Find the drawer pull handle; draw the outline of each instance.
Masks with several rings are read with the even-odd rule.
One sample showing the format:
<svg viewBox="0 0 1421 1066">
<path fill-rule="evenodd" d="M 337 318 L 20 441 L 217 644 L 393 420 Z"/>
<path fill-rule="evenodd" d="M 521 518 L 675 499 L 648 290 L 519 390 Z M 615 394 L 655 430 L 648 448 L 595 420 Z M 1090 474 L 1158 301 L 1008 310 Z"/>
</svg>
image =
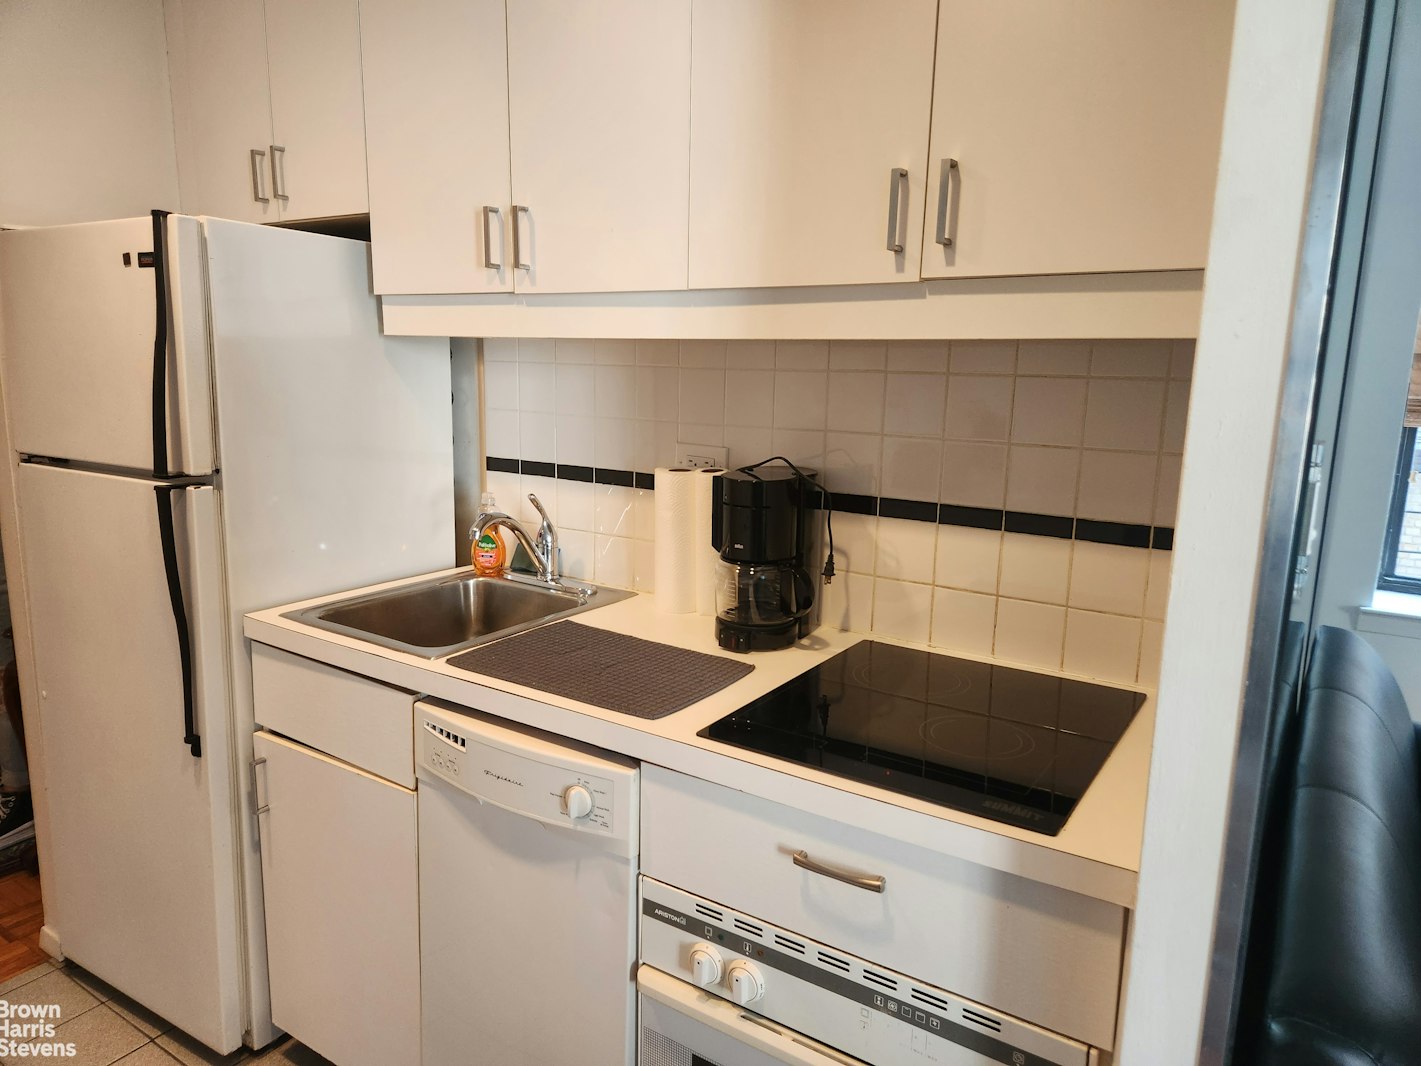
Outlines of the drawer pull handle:
<svg viewBox="0 0 1421 1066">
<path fill-rule="evenodd" d="M 792 861 L 798 867 L 845 883 L 859 888 L 878 893 L 884 892 L 886 881 L 885 877 L 858 874 L 842 870 L 811 859 L 806 851 L 800 850 L 792 853 Z"/>
</svg>

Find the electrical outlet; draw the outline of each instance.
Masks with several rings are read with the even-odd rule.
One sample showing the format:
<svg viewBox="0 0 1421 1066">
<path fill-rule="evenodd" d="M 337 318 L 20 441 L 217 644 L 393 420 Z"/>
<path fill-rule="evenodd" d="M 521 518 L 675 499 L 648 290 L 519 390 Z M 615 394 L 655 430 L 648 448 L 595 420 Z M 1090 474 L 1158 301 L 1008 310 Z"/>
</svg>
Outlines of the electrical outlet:
<svg viewBox="0 0 1421 1066">
<path fill-rule="evenodd" d="M 677 443 L 676 450 L 676 465 L 682 467 L 698 468 L 711 467 L 723 468 L 727 465 L 728 453 L 727 447 L 684 443 Z"/>
</svg>

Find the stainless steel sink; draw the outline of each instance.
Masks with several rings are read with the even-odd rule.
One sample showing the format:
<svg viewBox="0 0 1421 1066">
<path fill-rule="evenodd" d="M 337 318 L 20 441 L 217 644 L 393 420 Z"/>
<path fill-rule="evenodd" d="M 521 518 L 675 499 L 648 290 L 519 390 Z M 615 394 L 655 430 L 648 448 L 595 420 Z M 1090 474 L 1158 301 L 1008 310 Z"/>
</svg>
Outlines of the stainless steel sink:
<svg viewBox="0 0 1421 1066">
<path fill-rule="evenodd" d="M 324 630 L 360 639 L 390 649 L 435 659 L 542 624 L 629 598 L 633 592 L 584 585 L 588 593 L 572 588 L 554 588 L 534 578 L 511 575 L 487 577 L 465 572 L 290 612 L 284 616 Z"/>
</svg>

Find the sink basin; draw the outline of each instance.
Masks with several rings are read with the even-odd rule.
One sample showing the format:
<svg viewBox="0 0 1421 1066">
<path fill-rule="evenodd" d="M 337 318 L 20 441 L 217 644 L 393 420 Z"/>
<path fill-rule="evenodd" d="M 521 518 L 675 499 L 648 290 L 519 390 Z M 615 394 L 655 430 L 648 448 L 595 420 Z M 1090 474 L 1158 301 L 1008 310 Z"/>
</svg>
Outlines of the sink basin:
<svg viewBox="0 0 1421 1066">
<path fill-rule="evenodd" d="M 532 578 L 515 575 L 485 576 L 465 572 L 290 612 L 285 616 L 324 630 L 360 639 L 390 649 L 435 659 L 554 620 L 567 617 L 630 597 L 632 592 L 587 586 L 591 593 L 586 595 L 572 588 L 556 589 Z"/>
</svg>

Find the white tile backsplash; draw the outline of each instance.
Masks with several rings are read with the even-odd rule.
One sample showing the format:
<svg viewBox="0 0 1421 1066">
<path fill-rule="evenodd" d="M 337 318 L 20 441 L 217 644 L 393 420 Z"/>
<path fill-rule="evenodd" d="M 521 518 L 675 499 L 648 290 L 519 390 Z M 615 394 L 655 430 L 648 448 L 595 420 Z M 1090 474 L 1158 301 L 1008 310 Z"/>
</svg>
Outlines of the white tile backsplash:
<svg viewBox="0 0 1421 1066">
<path fill-rule="evenodd" d="M 1065 607 L 1000 597 L 998 601 L 993 655 L 1029 666 L 1057 669 L 1061 668 L 1066 617 Z"/>
<path fill-rule="evenodd" d="M 780 454 L 821 470 L 830 489 L 839 493 L 1143 525 L 1173 525 L 1194 343 L 1170 341 L 1049 342 L 553 341 L 523 339 L 484 342 L 484 435 L 487 455 L 577 466 L 646 471 L 673 463 L 678 442 L 727 446 L 732 466 Z M 942 647 L 1120 681 L 1155 682 L 1169 576 L 1170 552 L 836 511 L 834 523 L 837 578 L 823 589 L 823 623 Z M 534 519 L 524 495 L 535 490 L 558 522 L 567 573 L 606 584 L 651 591 L 654 581 L 654 493 L 648 490 L 492 472 L 484 483 L 515 518 Z"/>
<path fill-rule="evenodd" d="M 1011 440 L 1018 443 L 1075 447 L 1081 445 L 1088 383 L 1081 379 L 1018 376 L 1015 380 L 1011 432 Z"/>
<path fill-rule="evenodd" d="M 990 656 L 993 651 L 993 638 L 996 625 L 997 600 L 995 596 L 947 588 L 935 588 L 933 598 L 933 614 L 930 632 L 930 642 L 935 646 L 971 655 Z"/>
<path fill-rule="evenodd" d="M 891 518 L 879 518 L 875 570 L 876 576 L 928 584 L 933 584 L 937 537 L 937 524 Z"/>
<path fill-rule="evenodd" d="M 1002 536 L 1000 571 L 998 590 L 1001 596 L 1059 605 L 1067 602 L 1072 554 L 1072 541 L 1063 539 L 1006 532 Z"/>
<path fill-rule="evenodd" d="M 878 434 L 882 432 L 884 421 L 884 400 L 886 376 L 880 372 L 830 370 L 828 382 L 827 425 L 832 429 L 841 431 Z"/>
<path fill-rule="evenodd" d="M 937 529 L 936 559 L 934 571 L 934 582 L 937 586 L 995 596 L 998 590 L 998 573 L 1000 565 L 1003 533 L 996 531 L 940 524 Z"/>
<path fill-rule="evenodd" d="M 946 374 L 891 373 L 886 376 L 884 403 L 884 425 L 890 433 L 941 438 L 943 431 L 947 381 Z"/>
<path fill-rule="evenodd" d="M 1005 445 L 948 441 L 943 445 L 939 497 L 940 502 L 957 505 L 1001 510 L 1005 505 L 1008 461 L 1008 449 Z"/>
</svg>

